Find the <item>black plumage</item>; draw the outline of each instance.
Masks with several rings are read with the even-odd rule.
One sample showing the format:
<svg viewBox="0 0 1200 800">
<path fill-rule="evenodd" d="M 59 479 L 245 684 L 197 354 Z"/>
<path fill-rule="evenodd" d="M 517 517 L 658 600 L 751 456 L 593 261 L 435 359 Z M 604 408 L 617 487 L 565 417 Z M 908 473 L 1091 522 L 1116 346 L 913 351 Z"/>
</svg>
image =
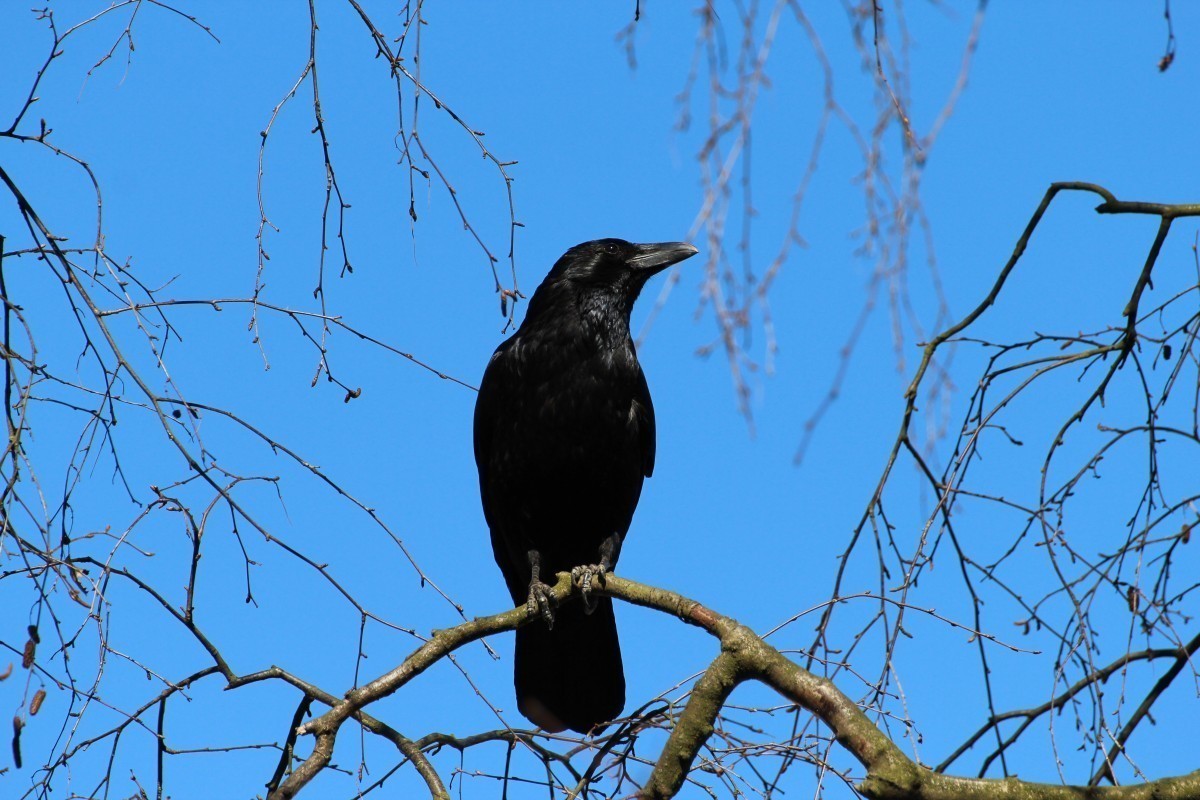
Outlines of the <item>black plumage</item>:
<svg viewBox="0 0 1200 800">
<path fill-rule="evenodd" d="M 683 243 L 634 244 L 618 239 L 603 239 L 572 247 L 559 259 L 532 297 L 520 329 L 496 349 L 483 376 L 475 410 L 474 441 L 483 506 L 496 559 L 515 604 L 527 603 L 547 620 L 523 626 L 516 634 L 515 683 L 519 711 L 542 729 L 588 731 L 619 716 L 625 703 L 625 684 L 611 600 L 585 595 L 584 602 L 553 609 L 545 589 L 557 572 L 573 571 L 584 584 L 615 566 L 645 479 L 653 472 L 655 453 L 655 412 L 629 329 L 630 310 L 648 278 L 698 251 Z"/>
</svg>

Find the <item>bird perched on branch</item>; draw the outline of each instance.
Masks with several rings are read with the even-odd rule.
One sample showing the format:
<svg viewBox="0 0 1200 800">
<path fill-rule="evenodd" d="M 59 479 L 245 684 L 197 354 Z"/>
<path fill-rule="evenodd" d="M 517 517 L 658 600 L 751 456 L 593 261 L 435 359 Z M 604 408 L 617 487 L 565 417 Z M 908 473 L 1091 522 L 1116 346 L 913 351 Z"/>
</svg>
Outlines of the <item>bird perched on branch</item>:
<svg viewBox="0 0 1200 800">
<path fill-rule="evenodd" d="M 655 455 L 655 412 L 629 329 L 631 308 L 649 277 L 698 252 L 685 243 L 634 244 L 618 239 L 602 239 L 573 246 L 557 262 L 532 297 L 521 328 L 495 350 L 482 379 L 474 416 L 474 445 L 483 506 L 495 556 L 513 600 L 543 618 L 516 631 L 515 686 L 520 713 L 544 730 L 586 732 L 619 716 L 625 703 L 625 683 L 612 602 L 590 592 L 593 576 L 601 580 L 615 566 L 645 479 L 652 474 Z M 547 584 L 565 570 L 583 587 L 583 602 L 556 608 Z"/>
</svg>

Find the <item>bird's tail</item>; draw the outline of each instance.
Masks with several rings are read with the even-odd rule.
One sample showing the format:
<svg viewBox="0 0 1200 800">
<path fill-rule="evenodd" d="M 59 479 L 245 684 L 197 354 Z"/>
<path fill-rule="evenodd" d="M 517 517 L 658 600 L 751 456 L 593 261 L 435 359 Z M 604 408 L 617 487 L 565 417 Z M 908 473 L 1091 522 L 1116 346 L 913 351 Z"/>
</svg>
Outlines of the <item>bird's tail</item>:
<svg viewBox="0 0 1200 800">
<path fill-rule="evenodd" d="M 559 732 L 567 728 L 584 733 L 619 716 L 625 705 L 625 684 L 618 636 L 611 598 L 599 598 L 594 612 L 586 615 L 582 602 L 571 603 L 558 608 L 552 630 L 538 619 L 517 630 L 515 649 L 515 687 L 519 710 L 526 717 L 546 731 Z"/>
</svg>

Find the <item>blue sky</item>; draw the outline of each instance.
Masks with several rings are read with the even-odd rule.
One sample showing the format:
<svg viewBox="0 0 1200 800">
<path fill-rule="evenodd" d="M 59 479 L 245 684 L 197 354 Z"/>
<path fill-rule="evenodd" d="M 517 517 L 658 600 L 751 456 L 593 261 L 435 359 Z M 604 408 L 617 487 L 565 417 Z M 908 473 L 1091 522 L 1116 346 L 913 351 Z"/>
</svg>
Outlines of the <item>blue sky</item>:
<svg viewBox="0 0 1200 800">
<path fill-rule="evenodd" d="M 864 214 L 858 154 L 848 133 L 833 123 L 798 226 L 808 246 L 793 251 L 770 296 L 778 348 L 772 373 L 751 376 L 754 435 L 738 410 L 725 358 L 695 354 L 716 335 L 711 312 L 697 309 L 702 259 L 689 261 L 640 351 L 658 412 L 658 457 L 621 558 L 620 574 L 687 594 L 761 631 L 827 599 L 838 556 L 875 486 L 901 417 L 903 392 L 920 352 L 907 330 L 899 370 L 884 299 L 866 327 L 839 395 L 798 468 L 792 458 L 839 365 L 838 352 L 863 304 L 874 261 L 856 254 Z M 633 71 L 614 35 L 629 22 L 633 4 L 469 4 L 428 4 L 422 38 L 421 76 L 505 161 L 513 160 L 519 286 L 528 294 L 567 246 L 604 235 L 653 242 L 684 237 L 701 204 L 695 153 L 703 137 L 704 100 L 696 101 L 692 130 L 675 129 L 697 25 L 689 4 L 645 3 Z M 139 11 L 132 54 L 120 43 L 112 60 L 85 76 L 123 30 L 123 11 L 74 36 L 46 78 L 30 119 L 46 118 L 56 144 L 88 161 L 102 185 L 106 252 L 171 298 L 246 298 L 255 290 L 259 132 L 308 59 L 308 15 L 302 4 L 191 8 L 221 41 L 154 5 Z M 1167 35 L 1160 11 L 1128 4 L 992 4 L 966 91 L 929 156 L 921 192 L 948 301 L 956 319 L 983 297 L 1050 181 L 1093 180 L 1126 199 L 1195 203 L 1199 14 L 1182 3 L 1172 9 L 1180 57 L 1163 75 L 1155 67 Z M 475 393 L 338 331 L 329 342 L 333 375 L 363 393 L 349 404 L 335 385 L 310 386 L 318 356 L 289 319 L 266 315 L 254 344 L 246 306 L 174 308 L 169 373 L 189 400 L 230 409 L 298 452 L 379 514 L 428 576 L 472 616 L 501 611 L 507 602 L 478 504 L 469 428 Z M 416 180 L 417 224 L 408 219 L 409 173 L 397 163 L 395 92 L 351 8 L 318 4 L 320 92 L 338 180 L 349 203 L 345 235 L 354 273 L 339 279 L 336 243 L 326 256 L 329 313 L 471 385 L 504 329 L 488 266 L 439 183 Z M 245 604 L 242 552 L 225 520 L 207 538 L 197 610 L 239 672 L 278 664 L 338 695 L 353 683 L 360 616 L 316 574 L 243 527 L 257 606 Z M 239 489 L 263 525 L 323 563 L 376 615 L 420 632 L 455 624 L 457 613 L 419 578 L 389 534 L 305 471 L 217 415 L 203 415 L 198 427 L 220 466 L 269 479 Z M 1093 196 L 1059 198 L 1002 298 L 973 333 L 996 340 L 1114 325 L 1153 236 L 1156 219 L 1097 217 Z M 312 312 L 325 176 L 307 83 L 276 120 L 266 151 L 263 196 L 268 218 L 265 300 Z M 755 255 L 760 271 L 778 248 L 818 122 L 821 74 L 802 33 L 785 19 L 754 120 Z M 963 633 L 920 618 L 896 658 L 924 760 L 936 763 L 985 718 L 976 655 Z M 226 694 L 214 682 L 198 686 L 167 724 L 173 747 L 278 741 L 297 700 L 294 690 L 266 685 Z M 708 663 L 714 642 L 660 614 L 619 607 L 631 710 Z M 460 129 L 426 99 L 419 129 L 482 238 L 504 256 L 509 219 L 503 181 Z M 89 241 L 96 207 L 81 171 L 34 145 L 0 139 L 0 160 L 58 234 Z M 434 730 L 465 734 L 496 727 L 496 717 L 452 664 L 442 663 L 376 711 L 412 738 Z M 924 132 L 953 84 L 974 8 L 947 13 L 911 3 L 913 123 Z M 201 651 L 135 591 L 112 583 L 111 643 L 175 679 L 205 664 Z M 28 312 L 43 362 L 93 381 L 55 280 L 29 258 L 5 267 L 10 293 Z M 272 772 L 273 750 L 169 758 L 171 797 L 253 796 Z M 1013 611 L 997 599 L 988 631 L 1045 655 L 994 653 L 1000 709 L 1040 704 L 1051 692 L 1053 643 L 1020 638 Z M 0 9 L 0 123 L 6 128 L 49 44 L 45 28 L 23 6 Z M 114 432 L 136 497 L 187 475 L 148 416 L 129 409 Z M 128 528 L 141 510 L 125 497 L 108 456 L 90 456 L 68 523 L 74 534 Z M 809 8 L 835 71 L 839 99 L 861 127 L 872 123 L 870 75 L 862 70 L 840 6 Z M 181 597 L 189 550 L 178 516 L 160 512 L 139 523 L 129 539 L 152 556 L 119 555 Z M 1167 745 L 1195 711 L 1195 685 L 1182 681 L 1147 731 L 1139 762 L 1151 778 L 1195 766 Z M 53 496 L 83 423 L 78 414 L 41 404 L 30 452 Z M 510 639 L 463 651 L 459 663 L 509 724 L 523 725 L 510 695 Z M 1194 282 L 1194 225 L 1181 220 L 1164 249 L 1153 300 Z M 1017 493 L 1035 490 L 1037 454 L 999 449 L 981 480 Z M 362 676 L 384 672 L 415 646 L 411 635 L 368 625 Z M 970 616 L 947 559 L 913 602 L 965 623 Z M 153 739 L 132 731 L 122 745 L 113 797 L 133 791 L 126 774 L 152 784 Z M 893 483 L 900 538 L 916 537 L 930 505 L 907 466 Z M 137 706 L 161 687 L 114 656 L 102 686 L 125 707 Z M 53 741 L 66 699 L 54 690 L 24 741 L 27 765 Z M 1012 538 L 1013 520 L 984 507 L 961 521 L 981 548 Z M 953 426 L 979 374 L 980 352 L 963 347 L 954 361 Z M 1100 496 L 1078 524 L 1119 531 L 1128 500 L 1118 490 Z M 1021 777 L 1058 778 L 1043 732 L 1015 755 Z M 919 236 L 911 256 L 913 303 L 927 326 L 935 312 Z M 1054 393 L 1032 401 L 1021 418 L 1032 441 L 1046 440 Z M 155 365 L 130 318 L 115 325 L 143 370 Z M 12 202 L 0 204 L 6 250 L 27 246 Z M 466 772 L 503 769 L 499 745 L 461 761 Z M 847 590 L 871 590 L 877 583 L 869 559 L 854 564 Z M 802 620 L 778 635 L 777 647 L 807 646 L 812 628 Z M 393 754 L 369 742 L 370 783 L 392 766 Z M 353 796 L 355 779 L 330 777 L 312 796 Z M 4 622 L 2 638 L 19 646 L 28 620 L 23 612 Z M 345 735 L 336 759 L 352 771 L 359 757 L 357 736 Z M 495 797 L 498 787 L 484 777 L 465 781 L 465 795 Z M 28 608 L 28 593 L 5 581 L 3 607 Z M 366 4 L 388 31 L 400 29 L 389 3 Z M 15 710 L 25 688 L 9 678 L 0 695 Z M 1134 455 L 1111 473 L 1116 485 L 1142 468 Z M 1057 745 L 1068 755 L 1078 743 L 1064 718 Z M 405 795 L 415 777 L 402 769 L 387 790 Z M 662 284 L 659 278 L 634 314 L 643 320 Z M 437 762 L 446 778 L 461 762 L 446 753 Z M 1116 619 L 1111 648 L 1123 647 L 1125 619 Z M 1087 765 L 1067 764 L 1066 778 L 1085 781 Z M 893 130 L 887 169 L 896 174 L 898 135 Z M 761 359 L 764 333 L 756 327 L 749 352 Z M 23 790 L 30 769 L 0 777 Z M 102 726 L 109 711 L 91 709 L 85 724 Z M 796 773 L 792 786 L 811 792 L 812 775 Z M 735 702 L 772 702 L 749 688 Z M 60 29 L 84 13 L 64 5 Z M 91 791 L 84 773 L 71 790 Z"/>
</svg>

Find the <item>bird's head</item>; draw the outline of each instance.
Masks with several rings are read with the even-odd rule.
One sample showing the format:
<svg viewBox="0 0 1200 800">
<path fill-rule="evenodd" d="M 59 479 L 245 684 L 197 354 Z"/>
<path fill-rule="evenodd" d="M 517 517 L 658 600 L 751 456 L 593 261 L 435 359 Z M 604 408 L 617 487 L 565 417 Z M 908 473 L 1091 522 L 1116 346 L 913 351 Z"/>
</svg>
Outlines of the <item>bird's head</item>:
<svg viewBox="0 0 1200 800">
<path fill-rule="evenodd" d="M 527 317 L 537 317 L 543 306 L 561 308 L 566 305 L 561 297 L 565 294 L 584 299 L 587 306 L 590 300 L 614 306 L 627 318 L 629 311 L 648 279 L 659 272 L 698 253 L 692 245 L 680 242 L 638 244 L 615 238 L 607 238 L 582 243 L 571 248 L 559 258 L 531 300 Z"/>
<path fill-rule="evenodd" d="M 548 280 L 571 282 L 581 287 L 608 287 L 627 290 L 634 289 L 634 297 L 649 278 L 660 271 L 697 253 L 697 249 L 691 245 L 680 242 L 637 244 L 613 237 L 583 243 L 569 249 L 557 262 L 547 277 Z"/>
</svg>

